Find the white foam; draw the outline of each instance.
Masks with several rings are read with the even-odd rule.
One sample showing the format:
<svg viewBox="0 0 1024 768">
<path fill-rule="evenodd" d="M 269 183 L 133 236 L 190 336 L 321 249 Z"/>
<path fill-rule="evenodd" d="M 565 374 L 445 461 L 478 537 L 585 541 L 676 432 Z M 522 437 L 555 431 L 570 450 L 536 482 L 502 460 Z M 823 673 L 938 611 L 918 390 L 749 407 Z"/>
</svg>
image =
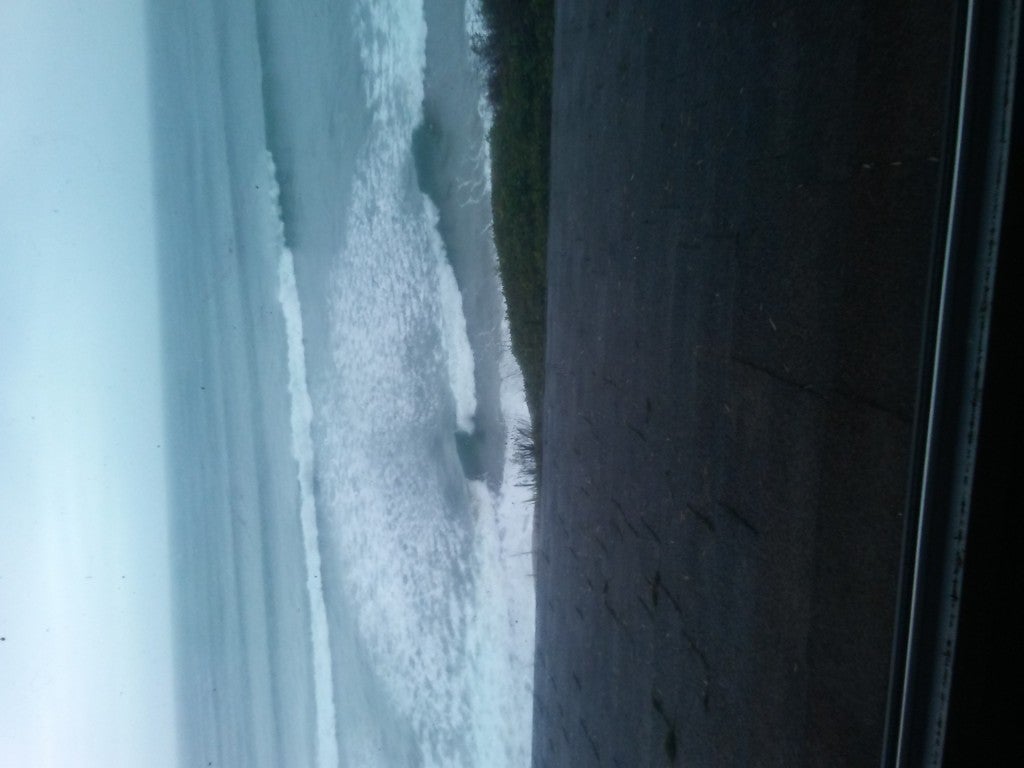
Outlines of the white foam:
<svg viewBox="0 0 1024 768">
<path fill-rule="evenodd" d="M 503 480 L 501 490 L 492 497 L 484 483 L 470 483 L 477 512 L 476 542 L 474 547 L 476 591 L 470 639 L 477 679 L 474 726 L 479 765 L 500 766 L 529 766 L 532 751 L 533 677 L 535 646 L 535 584 L 532 557 L 535 493 L 528 470 L 518 462 L 516 448 L 518 426 L 529 428 L 530 417 L 521 370 L 511 351 L 510 330 L 502 296 L 502 344 L 500 397 L 503 419 L 507 427 Z"/>
<path fill-rule="evenodd" d="M 393 0 L 387 3 L 376 0 L 362 0 L 355 15 L 361 62 L 368 76 L 363 78 L 364 94 L 376 124 L 390 130 L 411 118 L 415 119 L 423 99 L 423 75 L 426 59 L 426 24 L 423 12 L 422 0 Z"/>
<path fill-rule="evenodd" d="M 316 711 L 317 761 L 318 768 L 332 768 L 338 764 L 332 667 L 326 607 L 323 591 L 319 536 L 313 476 L 314 454 L 311 432 L 313 409 L 307 386 L 301 308 L 296 285 L 292 252 L 283 245 L 283 224 L 278 235 L 281 239 L 278 269 L 279 284 L 278 297 L 286 327 L 291 415 L 292 453 L 297 465 L 300 496 L 300 517 L 306 568 L 306 580 L 313 659 L 314 696 Z M 275 207 L 277 203 L 276 181 L 271 186 Z M 273 162 L 268 153 L 268 161 L 273 179 Z"/>
<path fill-rule="evenodd" d="M 454 448 L 443 445 L 445 419 L 452 420 L 449 430 L 470 425 L 475 403 L 472 356 L 463 354 L 468 345 L 460 298 L 436 228 L 436 213 L 415 187 L 411 161 L 411 134 L 421 117 L 425 35 L 421 4 L 363 4 L 357 13 L 373 128 L 358 160 L 350 210 L 346 211 L 345 241 L 333 267 L 328 291 L 332 369 L 318 394 L 318 417 L 325 425 L 321 450 L 326 556 L 344 581 L 340 587 L 351 609 L 362 648 L 389 705 L 414 734 L 426 766 L 465 765 L 472 715 L 467 708 L 466 604 L 465 522 L 454 520 L 443 464 L 455 461 Z M 340 733 L 342 754 L 353 764 L 376 766 L 384 758 L 368 756 L 363 735 Z"/>
<path fill-rule="evenodd" d="M 362 648 L 390 706 L 414 734 L 426 766 L 478 766 L 518 768 L 529 765 L 532 740 L 532 680 L 534 608 L 531 556 L 532 498 L 514 458 L 510 430 L 503 487 L 493 497 L 483 482 L 470 482 L 453 489 L 445 472 L 458 464 L 452 446 L 444 442 L 446 418 L 457 429 L 471 432 L 476 408 L 475 366 L 460 292 L 438 233 L 436 208 L 414 188 L 410 135 L 421 119 L 426 30 L 420 0 L 390 4 L 366 0 L 356 12 L 367 100 L 373 113 L 373 127 L 358 160 L 343 242 L 327 286 L 331 356 L 326 377 L 317 376 L 318 445 L 323 555 L 339 578 Z M 501 408 L 509 425 L 528 418 L 519 370 L 507 349 L 502 361 Z M 382 763 L 367 735 L 339 733 L 341 757 L 366 768 Z M 484 141 L 480 153 L 489 188 L 488 148 Z"/>
<path fill-rule="evenodd" d="M 322 448 L 325 511 L 329 514 L 331 553 L 345 581 L 344 589 L 374 671 L 400 716 L 412 726 L 429 766 L 458 765 L 456 744 L 465 740 L 471 716 L 466 711 L 465 644 L 466 604 L 459 574 L 461 559 L 459 525 L 453 521 L 441 473 L 430 470 L 446 461 L 439 443 L 430 439 L 453 413 L 442 397 L 459 373 L 447 348 L 458 348 L 458 323 L 445 317 L 442 283 L 444 258 L 438 247 L 432 219 L 409 208 L 401 166 L 389 164 L 380 146 L 399 141 L 393 134 L 375 135 L 365 153 L 346 227 L 346 246 L 337 259 L 330 287 L 330 329 L 334 372 L 326 380 L 321 416 L 327 425 Z M 472 363 L 470 359 L 464 400 L 455 410 L 472 416 Z M 448 300 L 461 316 L 461 301 L 456 288 Z"/>
<path fill-rule="evenodd" d="M 474 49 L 470 53 L 480 90 L 480 94 L 477 105 L 477 111 L 481 121 L 484 139 L 481 143 L 481 160 L 484 178 L 485 193 L 490 197 L 492 180 L 491 167 L 491 149 L 489 139 L 494 119 L 494 110 L 487 93 L 488 65 Z M 464 21 L 468 36 L 471 41 L 479 39 L 488 34 L 488 27 L 482 9 L 482 0 L 467 0 L 464 10 Z"/>
<path fill-rule="evenodd" d="M 468 634 L 473 670 L 472 698 L 475 764 L 505 768 L 530 765 L 532 744 L 532 694 L 534 639 L 534 612 L 533 583 L 528 548 L 531 528 L 522 521 L 532 518 L 532 502 L 525 489 L 517 486 L 517 472 L 514 463 L 508 461 L 502 491 L 493 498 L 485 483 L 478 481 L 469 483 L 477 518 L 474 558 L 475 599 Z"/>
</svg>

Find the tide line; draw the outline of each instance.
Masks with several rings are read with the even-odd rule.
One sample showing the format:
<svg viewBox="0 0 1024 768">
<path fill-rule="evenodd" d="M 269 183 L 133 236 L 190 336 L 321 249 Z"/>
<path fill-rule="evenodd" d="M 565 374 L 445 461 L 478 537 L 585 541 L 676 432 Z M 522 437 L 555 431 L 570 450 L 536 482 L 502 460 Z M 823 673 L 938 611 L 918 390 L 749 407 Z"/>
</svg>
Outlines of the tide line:
<svg viewBox="0 0 1024 768">
<path fill-rule="evenodd" d="M 339 760 L 336 732 L 332 668 L 326 608 L 321 575 L 321 561 L 313 480 L 314 454 L 311 434 L 312 406 L 307 387 L 302 319 L 291 250 L 282 246 L 279 262 L 279 287 L 278 296 L 286 326 L 291 413 L 292 453 L 297 463 L 300 492 L 300 515 L 306 566 L 306 585 L 310 612 L 317 733 L 317 767 L 334 768 Z"/>
</svg>

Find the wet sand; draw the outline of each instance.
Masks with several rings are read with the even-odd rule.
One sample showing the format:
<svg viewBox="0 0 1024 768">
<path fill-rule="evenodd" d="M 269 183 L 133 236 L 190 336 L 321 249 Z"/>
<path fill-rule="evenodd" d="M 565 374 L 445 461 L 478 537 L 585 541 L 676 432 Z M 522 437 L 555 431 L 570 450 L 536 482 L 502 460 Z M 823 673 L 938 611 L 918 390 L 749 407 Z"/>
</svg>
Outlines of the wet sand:
<svg viewBox="0 0 1024 768">
<path fill-rule="evenodd" d="M 534 765 L 539 766 L 828 766 L 876 764 L 880 749 L 924 299 L 938 188 L 952 15 L 947 5 L 848 3 L 839 10 L 782 3 L 567 2 L 557 4 L 543 483 L 537 516 L 537 661 L 535 677 Z"/>
</svg>

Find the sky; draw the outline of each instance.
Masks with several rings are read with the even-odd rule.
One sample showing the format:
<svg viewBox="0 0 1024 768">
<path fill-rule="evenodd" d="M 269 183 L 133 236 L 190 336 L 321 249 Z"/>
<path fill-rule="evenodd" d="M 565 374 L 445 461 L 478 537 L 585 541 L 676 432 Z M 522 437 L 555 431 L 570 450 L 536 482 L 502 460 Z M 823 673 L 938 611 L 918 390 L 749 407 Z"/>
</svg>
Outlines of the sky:
<svg viewBox="0 0 1024 768">
<path fill-rule="evenodd" d="M 160 358 L 143 0 L 0 0 L 0 638 L 0 766 L 160 766 L 174 764 L 174 718 Z"/>
</svg>

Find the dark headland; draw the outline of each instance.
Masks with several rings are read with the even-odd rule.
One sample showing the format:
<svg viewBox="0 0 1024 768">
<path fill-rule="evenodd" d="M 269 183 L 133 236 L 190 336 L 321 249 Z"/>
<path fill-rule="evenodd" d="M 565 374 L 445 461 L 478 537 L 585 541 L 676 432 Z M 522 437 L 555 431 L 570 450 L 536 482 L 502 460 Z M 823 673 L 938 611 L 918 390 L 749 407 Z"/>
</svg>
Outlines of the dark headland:
<svg viewBox="0 0 1024 768">
<path fill-rule="evenodd" d="M 628 2 L 561 0 L 556 6 L 542 478 L 537 518 L 537 656 L 535 676 L 534 766 L 857 766 L 877 764 L 882 736 L 895 589 L 927 277 L 940 175 L 952 15 L 947 3 Z"/>
</svg>

